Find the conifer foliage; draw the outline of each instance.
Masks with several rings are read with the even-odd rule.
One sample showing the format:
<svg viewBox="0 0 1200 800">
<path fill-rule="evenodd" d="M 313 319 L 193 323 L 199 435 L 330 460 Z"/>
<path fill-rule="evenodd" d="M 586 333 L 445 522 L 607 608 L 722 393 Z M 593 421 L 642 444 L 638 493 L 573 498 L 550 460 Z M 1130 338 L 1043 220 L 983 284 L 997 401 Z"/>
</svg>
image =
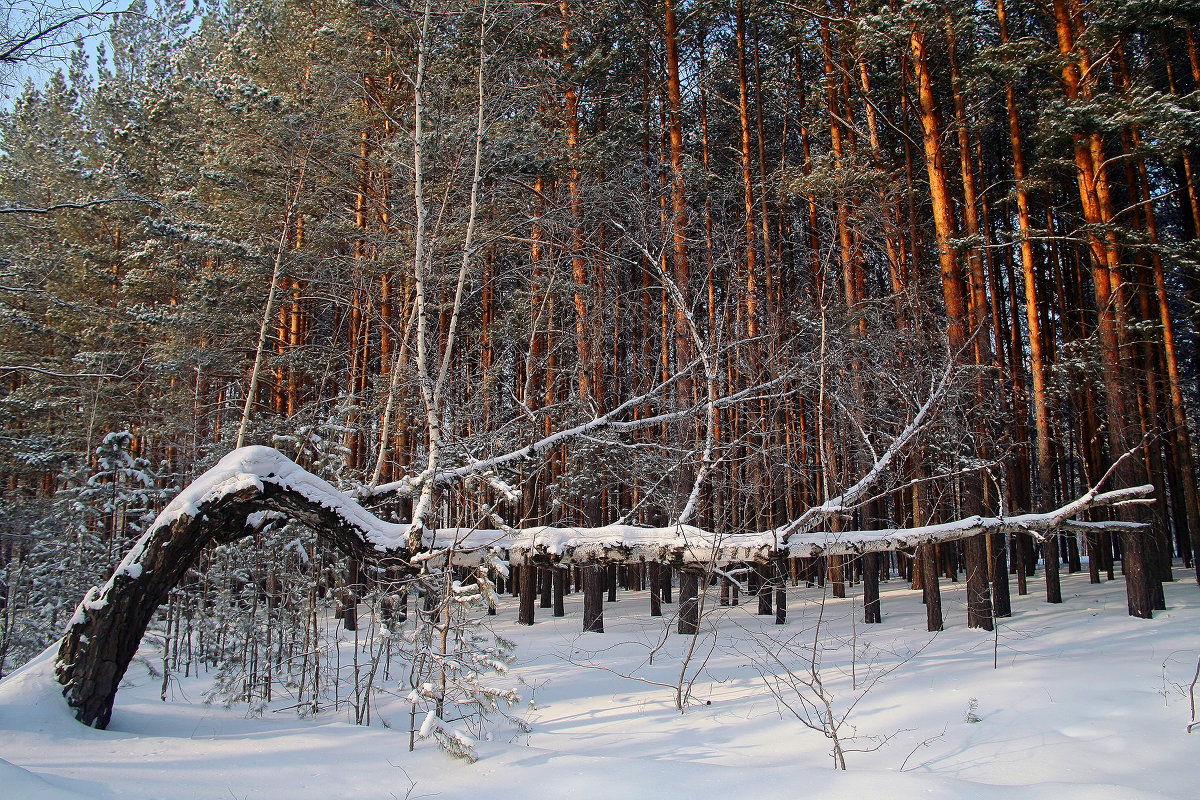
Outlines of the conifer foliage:
<svg viewBox="0 0 1200 800">
<path fill-rule="evenodd" d="M 239 443 L 273 445 L 329 484 L 364 497 L 392 485 L 381 514 L 434 527 L 693 523 L 711 531 L 763 531 L 783 524 L 851 487 L 899 432 L 947 361 L 955 379 L 934 420 L 880 490 L 830 527 L 869 530 L 1057 508 L 1108 476 L 1119 487 L 1154 484 L 1154 503 L 1119 507 L 1120 521 L 1150 523 L 1149 534 L 1071 528 L 1037 545 L 1030 536 L 992 534 L 870 559 L 779 565 L 792 581 L 819 569 L 838 595 L 846 581 L 898 572 L 926 593 L 931 630 L 942 626 L 937 581 L 965 576 L 970 626 L 987 628 L 1011 610 L 1009 582 L 1060 603 L 1059 570 L 1090 569 L 1093 582 L 1125 571 L 1131 615 L 1150 617 L 1176 564 L 1192 565 L 1200 540 L 1194 449 L 1200 249 L 1200 67 L 1196 10 L 1188 3 L 986 1 L 586 2 L 268 0 L 253 4 L 137 1 L 13 99 L 0 115 L 0 675 L 54 640 L 86 587 L 99 583 L 172 495 Z M 209 668 L 219 676 L 214 697 L 260 702 L 284 684 L 308 711 L 349 697 L 364 722 L 377 671 L 404 655 L 414 715 L 450 748 L 470 753 L 444 707 L 453 693 L 462 719 L 512 699 L 478 676 L 504 667 L 508 647 L 464 624 L 461 610 L 520 577 L 445 567 L 405 580 L 326 547 L 302 524 L 267 514 L 249 522 L 261 536 L 209 548 L 158 618 L 164 673 Z M 330 614 L 353 636 L 361 602 L 380 631 L 346 695 L 320 641 Z M 437 474 L 536 442 L 542 445 L 461 483 L 438 483 Z M 547 440 L 612 413 L 621 423 Z"/>
</svg>

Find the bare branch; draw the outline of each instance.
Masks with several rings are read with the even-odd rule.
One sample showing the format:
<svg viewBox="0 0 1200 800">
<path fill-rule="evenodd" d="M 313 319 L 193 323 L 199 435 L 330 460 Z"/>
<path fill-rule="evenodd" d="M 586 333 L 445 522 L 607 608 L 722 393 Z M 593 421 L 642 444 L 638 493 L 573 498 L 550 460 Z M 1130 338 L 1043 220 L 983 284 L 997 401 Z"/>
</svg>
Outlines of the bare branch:
<svg viewBox="0 0 1200 800">
<path fill-rule="evenodd" d="M 107 198 L 89 200 L 60 202 L 43 207 L 11 206 L 0 206 L 0 214 L 26 214 L 45 215 L 62 210 L 80 210 L 113 203 L 129 203 L 140 204 L 158 207 L 158 203 L 148 199 L 135 196 Z"/>
<path fill-rule="evenodd" d="M 912 420 L 900 434 L 877 459 L 865 475 L 843 493 L 809 509 L 797 519 L 782 526 L 779 530 L 780 541 L 785 544 L 793 537 L 816 529 L 831 517 L 844 513 L 857 506 L 883 477 L 898 457 L 928 424 L 934 410 L 947 392 L 954 369 L 952 359 L 948 359 L 940 379 L 932 389 L 929 397 L 921 406 Z"/>
<path fill-rule="evenodd" d="M 114 373 L 61 373 L 36 367 L 25 365 L 0 365 L 0 372 L 11 371 L 24 371 L 59 378 L 88 378 L 111 379 L 120 379 L 128 376 Z"/>
</svg>

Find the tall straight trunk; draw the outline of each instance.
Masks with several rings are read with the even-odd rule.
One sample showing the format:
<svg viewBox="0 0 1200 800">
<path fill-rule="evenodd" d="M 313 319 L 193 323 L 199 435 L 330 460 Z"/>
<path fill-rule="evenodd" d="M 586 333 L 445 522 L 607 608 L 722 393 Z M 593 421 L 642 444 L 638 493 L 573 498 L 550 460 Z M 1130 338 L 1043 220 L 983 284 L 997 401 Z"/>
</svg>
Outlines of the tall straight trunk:
<svg viewBox="0 0 1200 800">
<path fill-rule="evenodd" d="M 410 550 L 419 549 L 426 518 L 433 510 L 436 482 L 433 478 L 440 463 L 441 451 L 441 416 L 431 368 L 435 354 L 430 352 L 430 303 L 427 294 L 428 264 L 425 235 L 427 209 L 424 191 L 424 85 L 427 61 L 427 36 L 431 14 L 430 1 L 426 0 L 420 37 L 418 41 L 418 66 L 413 95 L 413 156 L 414 176 L 413 193 L 415 222 L 413 236 L 414 248 L 413 263 L 416 321 L 417 378 L 425 414 L 427 459 L 425 476 L 419 497 L 414 505 L 409 535 Z M 529 586 L 522 580 L 522 603 L 528 588 L 531 603 L 533 590 L 531 574 Z M 527 624 L 533 624 L 531 610 Z"/>
<path fill-rule="evenodd" d="M 830 26 L 827 19 L 821 18 L 819 26 L 822 50 L 827 114 L 829 118 L 831 149 L 834 155 L 835 163 L 839 170 L 844 166 L 845 153 L 844 134 L 840 120 L 842 116 L 836 82 L 836 70 Z M 843 290 L 847 307 L 851 310 L 855 309 L 860 299 L 858 290 L 859 285 L 848 199 L 839 195 L 837 206 L 837 226 Z"/>
<path fill-rule="evenodd" d="M 963 82 L 957 58 L 957 39 L 952 17 L 947 13 L 947 39 L 963 195 L 962 216 L 967 235 L 976 240 L 984 233 L 984 241 L 970 248 L 968 255 L 968 306 L 972 337 L 972 351 L 976 364 L 982 367 L 992 365 L 991 339 L 989 335 L 990 309 L 987 297 L 983 252 L 988 243 L 985 230 L 980 227 L 980 204 L 974 169 Z M 986 537 L 975 537 L 964 542 L 968 590 L 968 617 L 970 626 L 990 630 L 995 609 L 988 594 L 988 579 L 991 572 Z M 984 512 L 982 490 L 983 474 L 976 472 L 964 474 L 964 510 L 968 513 Z M 982 371 L 976 381 L 977 396 L 983 398 L 993 395 L 992 383 Z M 985 461 L 990 457 L 984 446 L 978 446 L 974 455 Z M 987 442 L 987 432 L 981 430 L 980 442 Z M 975 424 L 981 428 L 986 425 L 986 420 L 977 420 Z M 1007 570 L 996 578 L 1007 581 Z"/>
<path fill-rule="evenodd" d="M 604 343 L 607 323 L 605 311 L 608 307 L 608 284 L 610 277 L 611 265 L 606 257 L 608 228 L 602 219 L 596 227 L 594 237 L 596 254 L 592 257 L 594 309 L 592 316 L 592 355 L 593 359 L 591 397 L 601 414 L 609 407 L 607 403 L 611 387 L 610 376 L 616 361 L 605 362 L 605 352 Z M 606 524 L 609 505 L 609 488 L 605 486 L 587 511 L 592 515 L 591 524 Z M 595 111 L 597 137 L 602 140 L 606 139 L 607 117 L 607 105 L 602 94 Z M 606 181 L 605 169 L 600 165 L 596 170 L 597 184 L 604 185 Z"/>
<path fill-rule="evenodd" d="M 1182 172 L 1179 199 L 1185 231 L 1189 229 L 1193 239 L 1200 239 L 1200 194 L 1197 189 L 1194 173 L 1194 149 L 1184 146 L 1179 150 L 1182 166 Z M 1191 23 L 1185 25 L 1185 38 L 1194 87 L 1200 89 L 1200 55 Z M 1188 299 L 1192 308 L 1190 318 L 1192 330 L 1200 330 L 1200 309 L 1196 302 L 1200 295 L 1200 281 L 1193 274 L 1186 278 Z M 1180 94 L 1177 84 L 1170 51 L 1167 45 L 1168 37 L 1164 33 L 1163 42 L 1163 66 L 1170 92 L 1176 96 Z M 1192 365 L 1193 376 L 1200 373 L 1200 349 L 1193 348 Z M 1193 536 L 1193 546 L 1197 548 L 1195 553 L 1200 554 L 1200 547 Z M 1200 569 L 1197 569 L 1197 580 L 1200 581 Z M 1182 198 L 1187 197 L 1186 204 Z"/>
<path fill-rule="evenodd" d="M 910 36 L 912 60 L 917 86 L 924 151 L 929 182 L 942 283 L 949 326 L 950 345 L 956 355 L 961 355 L 969 341 L 969 316 L 965 286 L 957 258 L 951 242 L 958 234 L 940 142 L 942 134 L 925 48 L 925 33 L 914 27 Z"/>
<path fill-rule="evenodd" d="M 760 44 L 758 23 L 753 25 L 753 80 L 755 95 L 755 122 L 759 177 L 759 202 L 761 218 L 760 228 L 763 247 L 763 260 L 762 267 L 766 304 L 765 318 L 769 321 L 777 320 L 777 282 L 772 264 L 773 250 L 771 239 L 771 225 L 768 206 L 767 183 L 766 138 L 764 133 L 763 110 L 763 84 L 760 68 Z"/>
<path fill-rule="evenodd" d="M 956 255 L 951 245 L 957 230 L 941 148 L 941 125 L 928 64 L 924 32 L 915 26 L 909 35 L 917 87 L 926 163 L 929 179 L 944 296 L 949 326 L 950 346 L 957 359 L 971 355 L 967 351 L 970 341 L 970 314 L 966 289 Z M 967 564 L 968 626 L 992 630 L 992 606 L 988 588 L 986 542 L 981 535 L 966 540 Z M 968 473 L 964 478 L 963 513 L 980 513 L 982 509 L 982 490 L 977 473 Z"/>
<path fill-rule="evenodd" d="M 1017 281 L 1011 249 L 1005 248 L 1004 253 L 1009 309 L 1008 344 L 1012 399 L 1014 414 L 1014 438 L 1017 443 L 1017 457 L 1013 472 L 1007 483 L 1011 499 L 1009 508 L 1019 511 L 1035 508 L 1032 499 L 1032 478 L 1030 454 L 1030 439 L 1027 421 L 1029 417 L 1029 402 L 1022 354 L 1024 349 L 1017 292 Z M 1014 534 L 1010 539 L 1011 564 L 1017 576 L 1019 596 L 1028 594 L 1028 579 L 1031 574 L 1032 559 L 1027 556 L 1033 540 L 1026 534 Z M 1002 218 L 1007 220 L 1010 215 L 1005 213 Z"/>
<path fill-rule="evenodd" d="M 1185 146 L 1180 151 L 1185 177 L 1184 193 L 1188 199 L 1187 208 L 1189 212 L 1192 231 L 1194 238 L 1200 238 L 1200 194 L 1197 189 L 1194 173 L 1193 153 L 1191 149 Z M 1185 24 L 1187 50 L 1195 87 L 1200 88 L 1200 55 L 1197 51 L 1197 46 L 1193 30 L 1190 24 Z M 1168 81 L 1168 85 L 1172 94 L 1179 95 L 1169 51 L 1164 44 L 1163 63 Z"/>
<path fill-rule="evenodd" d="M 550 291 L 549 258 L 543 223 L 547 193 L 553 193 L 553 184 L 539 175 L 534 182 L 535 207 L 530 234 L 530 262 L 531 266 L 530 293 L 533 316 L 524 379 L 519 398 L 529 410 L 535 412 L 542 407 L 546 390 L 552 379 L 550 375 L 548 331 L 554 328 L 553 315 L 553 301 Z M 531 473 L 521 496 L 523 519 L 539 520 L 542 510 L 540 500 L 541 486 L 536 471 Z M 535 427 L 531 435 L 537 436 L 543 433 Z"/>
<path fill-rule="evenodd" d="M 1183 393 L 1174 326 L 1169 304 L 1164 268 L 1158 247 L 1157 219 L 1151 196 L 1149 176 L 1144 156 L 1135 159 L 1154 288 L 1161 339 L 1161 350 L 1167 378 L 1167 396 L 1171 426 L 1168 442 L 1169 446 L 1173 501 L 1177 499 L 1175 517 L 1178 546 L 1186 562 L 1196 563 L 1195 555 L 1200 552 L 1200 495 L 1197 490 L 1194 456 L 1190 439 L 1189 423 Z M 1134 150 L 1140 149 L 1141 137 L 1137 126 L 1131 127 Z M 1189 25 L 1188 34 L 1189 52 L 1195 62 L 1195 43 Z M 1195 577 L 1200 583 L 1200 568 Z M 1200 73 L 1200 63 L 1193 66 Z"/>
<path fill-rule="evenodd" d="M 1043 345 L 1037 277 L 1039 270 L 1034 253 L 1026 169 L 1014 85 L 1010 82 L 1005 85 L 1005 96 L 1017 199 L 1018 221 L 1026 306 L 1026 318 L 1029 334 L 1030 369 L 1033 395 L 1039 508 L 1048 508 L 1054 505 L 1054 470 L 1051 431 L 1050 401 L 1047 384 L 1047 367 Z M 1046 573 L 1047 603 L 1062 603 L 1061 587 L 1056 560 L 1052 566 L 1048 558 Z M 996 0 L 1002 44 L 1009 42 L 1004 0 Z M 1056 544 L 1057 532 L 1051 532 L 1051 544 Z"/>
<path fill-rule="evenodd" d="M 705 245 L 708 336 L 715 336 L 717 317 L 717 279 L 715 265 L 714 222 L 711 192 L 706 190 L 704 194 L 705 212 Z M 700 81 L 699 98 L 701 146 L 701 152 L 706 186 L 711 176 L 707 81 L 709 76 L 704 33 L 703 28 L 699 34 L 700 64 Z"/>
<path fill-rule="evenodd" d="M 736 32 L 739 97 L 740 145 L 745 217 L 745 243 L 746 295 L 745 299 L 746 331 L 751 338 L 757 337 L 759 328 L 758 273 L 756 261 L 756 248 L 757 238 L 755 213 L 753 165 L 751 142 L 746 55 L 746 25 L 744 0 L 738 0 L 736 7 Z M 752 352 L 758 348 L 751 346 Z"/>
<path fill-rule="evenodd" d="M 575 311 L 575 334 L 579 373 L 579 397 L 586 402 L 592 395 L 592 371 L 594 367 L 592 355 L 592 333 L 589 322 L 589 294 L 591 280 L 584 251 L 583 220 L 583 205 L 580 183 L 580 130 L 578 106 L 578 88 L 571 82 L 573 78 L 568 75 L 564 93 L 564 116 L 570 165 L 568 177 L 572 274 L 575 288 L 573 296 Z M 571 32 L 569 21 L 569 5 L 567 0 L 561 0 L 560 7 L 563 22 L 562 47 L 564 65 L 569 73 L 572 59 Z"/>
<path fill-rule="evenodd" d="M 1163 377 L 1160 340 L 1155 331 L 1139 337 L 1128 345 L 1135 360 L 1140 360 L 1139 373 L 1142 377 L 1135 386 L 1146 471 L 1155 487 L 1153 512 L 1155 536 L 1151 540 L 1150 555 L 1158 577 L 1151 583 L 1152 601 L 1156 609 L 1165 609 L 1165 598 L 1162 591 L 1162 581 L 1173 582 L 1166 468 L 1163 459 L 1162 444 L 1167 440 L 1162 429 L 1164 418 L 1161 412 Z M 1134 226 L 1146 231 L 1153 225 L 1148 220 L 1154 212 L 1149 203 L 1142 204 L 1141 176 L 1137 172 L 1134 150 L 1140 143 L 1139 125 L 1132 123 L 1122 133 L 1121 139 L 1126 193 L 1126 198 Z M 1137 254 L 1129 287 L 1133 295 L 1130 311 L 1137 314 L 1139 319 L 1150 322 L 1155 316 L 1151 295 L 1152 269 L 1148 255 L 1142 252 Z M 1120 86 L 1123 95 L 1129 98 L 1131 91 L 1123 36 L 1114 47 L 1113 70 L 1115 83 Z"/>
<path fill-rule="evenodd" d="M 357 274 L 365 274 L 367 267 L 365 262 L 369 254 L 367 239 L 368 219 L 368 197 L 371 174 L 369 162 L 370 140 L 368 130 L 360 132 L 357 164 L 358 184 L 355 195 L 355 225 L 357 232 L 354 244 L 354 256 Z M 361 389 L 365 386 L 367 367 L 365 363 L 368 319 L 365 314 L 367 302 L 365 291 L 355 289 L 351 317 L 349 341 L 351 349 L 351 367 L 348 383 L 351 397 L 358 401 L 350 403 L 352 407 L 357 407 L 361 401 Z M 353 469 L 359 468 L 362 458 L 363 444 L 359 429 L 359 415 L 355 409 L 347 416 L 348 448 L 347 466 Z"/>
<path fill-rule="evenodd" d="M 687 241 L 687 202 L 683 168 L 684 153 L 678 36 L 675 13 L 675 0 L 665 0 L 664 20 L 667 72 L 668 122 L 670 161 L 672 173 L 671 195 L 673 216 L 671 226 L 674 281 L 685 294 L 690 280 Z M 677 308 L 675 314 L 675 342 L 677 363 L 681 365 L 690 360 L 690 334 L 684 308 Z"/>
<path fill-rule="evenodd" d="M 745 331 L 751 340 L 741 354 L 749 363 L 742 371 L 742 380 L 751 382 L 756 381 L 762 368 L 761 345 L 757 340 L 763 315 L 760 310 L 760 267 L 756 256 L 758 233 L 754 193 L 754 157 L 752 152 L 747 55 L 747 40 L 745 2 L 738 0 L 736 8 L 736 31 L 739 101 L 740 144 L 745 218 Z M 746 466 L 752 494 L 769 497 L 769 473 L 763 469 L 764 448 L 751 448 Z M 765 422 L 760 406 L 760 414 L 747 413 L 742 416 L 755 427 L 756 439 L 763 442 Z M 748 522 L 752 526 L 759 526 L 758 506 L 751 506 Z M 761 224 L 767 225 L 765 218 Z"/>
<path fill-rule="evenodd" d="M 999 267 L 990 245 L 993 238 L 987 190 L 980 194 L 980 215 L 984 240 L 988 245 L 985 260 L 990 300 L 989 309 L 994 337 L 994 363 L 995 374 L 986 391 L 993 391 L 991 387 L 999 388 L 999 382 L 1004 378 L 1006 365 L 1011 365 L 1012 360 L 1006 350 L 1004 331 L 1003 304 L 998 275 Z M 1011 617 L 1011 601 L 1007 549 L 1003 535 L 993 534 L 986 539 L 991 584 L 993 613 L 996 618 Z M 1012 432 L 1014 441 L 1022 443 L 1027 440 L 1023 416 L 1013 415 L 1004 391 L 995 391 L 1002 418 L 1014 418 Z M 998 497 L 989 507 L 1011 508 L 1011 486 L 997 487 L 997 492 L 1008 492 L 1008 497 Z M 977 148 L 980 172 L 984 171 L 982 148 Z M 1014 383 L 1021 380 L 1019 369 L 1014 368 L 1012 375 Z M 1019 470 L 1021 465 L 1021 451 L 1019 445 L 1015 457 Z M 988 426 L 988 421 L 981 421 L 981 427 Z"/>
<path fill-rule="evenodd" d="M 922 221 L 917 214 L 917 197 L 914 162 L 914 141 L 910 133 L 911 105 L 906 87 L 916 79 L 912 72 L 912 59 L 901 55 L 902 67 L 901 72 L 900 115 L 903 137 L 905 179 L 906 193 L 906 218 L 908 230 L 908 241 L 912 270 L 909 278 L 912 285 L 919 285 L 923 277 L 922 272 L 923 258 Z"/>
<path fill-rule="evenodd" d="M 962 85 L 963 81 L 957 57 L 957 41 L 952 18 L 947 12 L 947 30 L 948 52 L 951 69 L 953 99 L 961 178 L 963 189 L 962 217 L 966 234 L 973 239 L 980 237 L 979 204 L 977 185 L 973 165 L 971 140 L 966 110 L 966 99 Z M 985 365 L 990 363 L 989 337 L 986 329 L 988 320 L 983 258 L 984 246 L 975 245 L 968 250 L 969 302 L 969 314 L 976 364 Z"/>
<path fill-rule="evenodd" d="M 810 260 L 810 281 L 813 297 L 818 305 L 823 302 L 824 289 L 818 208 L 815 194 L 809 193 L 807 197 L 808 204 L 807 227 L 807 241 Z M 810 137 L 807 126 L 802 122 L 800 128 L 800 137 L 803 160 L 802 167 L 803 173 L 807 178 L 812 172 L 812 161 Z M 798 53 L 794 60 L 798 96 L 803 104 L 805 97 L 805 86 L 800 58 Z M 803 105 L 801 111 L 803 120 Z"/>
<path fill-rule="evenodd" d="M 666 0 L 664 8 L 664 33 L 667 65 L 668 145 L 671 170 L 671 212 L 672 266 L 674 283 L 680 292 L 689 297 L 690 272 L 687 242 L 687 201 L 683 167 L 684 151 L 678 37 L 674 0 Z M 673 345 L 676 369 L 680 370 L 694 358 L 687 309 L 681 304 L 674 305 Z M 688 375 L 679 381 L 677 390 L 684 404 L 693 402 L 693 383 Z M 675 483 L 680 487 L 687 486 L 694 478 L 692 469 L 685 465 L 678 472 Z"/>
<path fill-rule="evenodd" d="M 1119 256 L 1112 233 L 1102 237 L 1095 226 L 1104 225 L 1111 221 L 1103 154 L 1099 135 L 1076 133 L 1073 138 L 1080 198 L 1086 221 L 1093 227 L 1089 234 L 1091 265 L 1098 320 L 1098 330 L 1102 363 L 1110 459 L 1122 459 L 1113 472 L 1116 486 L 1133 486 L 1144 482 L 1139 459 L 1125 456 L 1130 447 L 1128 403 L 1121 357 L 1119 317 L 1123 315 Z M 1145 618 L 1152 617 L 1151 582 L 1154 578 L 1147 562 L 1143 535 L 1125 532 L 1122 536 L 1122 554 L 1126 577 L 1129 615 Z M 1076 102 L 1085 97 L 1081 85 L 1087 59 L 1075 51 L 1074 12 L 1069 0 L 1054 0 L 1053 5 L 1059 49 L 1066 60 L 1062 72 L 1068 100 Z M 1123 520 L 1142 521 L 1138 506 L 1123 506 L 1120 512 Z"/>
</svg>

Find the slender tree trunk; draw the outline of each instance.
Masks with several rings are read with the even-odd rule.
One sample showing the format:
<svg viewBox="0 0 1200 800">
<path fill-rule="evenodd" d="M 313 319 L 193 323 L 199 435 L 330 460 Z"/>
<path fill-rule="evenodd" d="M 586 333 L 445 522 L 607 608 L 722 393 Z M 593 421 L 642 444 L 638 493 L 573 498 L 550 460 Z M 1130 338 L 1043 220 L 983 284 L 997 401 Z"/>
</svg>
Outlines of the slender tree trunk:
<svg viewBox="0 0 1200 800">
<path fill-rule="evenodd" d="M 754 181 L 751 142 L 746 55 L 746 32 L 745 9 L 743 0 L 738 0 L 736 7 L 736 29 L 739 100 L 740 141 L 745 215 L 745 240 L 746 244 L 745 263 L 746 277 L 745 300 L 746 332 L 752 339 L 758 336 L 759 315 L 758 304 L 758 272 L 756 260 L 756 247 L 757 239 L 753 185 Z M 751 353 L 757 348 L 751 345 Z"/>
<path fill-rule="evenodd" d="M 1093 281 L 1098 319 L 1110 458 L 1122 459 L 1115 469 L 1114 480 L 1121 487 L 1144 483 L 1139 467 L 1140 459 L 1124 456 L 1130 449 L 1128 405 L 1121 357 L 1119 317 L 1123 316 L 1119 255 L 1111 233 L 1103 239 L 1094 227 L 1110 222 L 1111 213 L 1105 213 L 1107 185 L 1099 135 L 1086 136 L 1078 132 L 1073 139 L 1080 197 L 1085 217 L 1093 229 L 1089 234 Z M 1151 584 L 1153 579 L 1146 559 L 1144 538 L 1141 534 L 1124 533 L 1121 538 L 1130 616 L 1152 617 Z M 1080 86 L 1086 60 L 1076 53 L 1070 0 L 1054 0 L 1053 6 L 1060 53 L 1067 59 L 1062 73 L 1069 100 L 1076 102 L 1084 96 Z M 1139 506 L 1124 506 L 1121 511 L 1122 518 L 1140 522 Z"/>
<path fill-rule="evenodd" d="M 941 124 L 936 105 L 926 53 L 925 34 L 915 26 L 909 35 L 917 87 L 926 163 L 933 206 L 935 229 L 949 329 L 950 347 L 959 360 L 970 355 L 970 314 L 966 289 L 956 255 L 951 242 L 958 233 L 941 148 Z M 986 544 L 982 537 L 973 537 L 964 543 L 967 555 L 968 626 L 992 630 L 992 609 L 988 586 Z M 981 513 L 982 499 L 978 473 L 964 475 L 964 512 Z"/>
<path fill-rule="evenodd" d="M 1051 417 L 1047 381 L 1047 368 L 1043 345 L 1037 277 L 1039 269 L 1034 256 L 1024 153 L 1016 103 L 1015 88 L 1011 82 L 1004 87 L 1017 197 L 1018 220 L 1026 305 L 1026 318 L 1029 334 L 1030 368 L 1033 392 L 1039 508 L 1051 507 L 1054 502 L 1054 471 L 1051 431 Z M 1047 558 L 1046 581 L 1047 603 L 1061 603 L 1062 599 L 1057 562 Z M 996 0 L 1002 44 L 1008 42 L 1008 34 L 1004 0 Z"/>
</svg>

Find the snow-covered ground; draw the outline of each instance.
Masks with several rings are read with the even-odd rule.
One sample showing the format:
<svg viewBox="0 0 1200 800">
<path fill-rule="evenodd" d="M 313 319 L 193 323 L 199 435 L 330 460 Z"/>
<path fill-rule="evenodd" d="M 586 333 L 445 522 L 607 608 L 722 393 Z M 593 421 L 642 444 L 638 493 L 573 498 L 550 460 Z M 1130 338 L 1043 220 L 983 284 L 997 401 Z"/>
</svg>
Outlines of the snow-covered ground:
<svg viewBox="0 0 1200 800">
<path fill-rule="evenodd" d="M 1200 655 L 1200 595 L 1190 571 L 1176 569 L 1177 582 L 1166 587 L 1169 609 L 1150 621 L 1127 618 L 1122 582 L 1088 586 L 1086 573 L 1064 577 L 1064 606 L 1044 604 L 1040 579 L 1029 597 L 1014 597 L 1014 617 L 1000 622 L 998 636 L 966 629 L 961 586 L 943 585 L 948 630 L 933 637 L 926 633 L 920 596 L 896 580 L 883 586 L 883 625 L 863 626 L 859 596 L 820 603 L 820 589 L 789 590 L 789 623 L 779 628 L 747 606 L 709 611 L 687 671 L 694 702 L 680 715 L 673 699 L 687 637 L 663 636 L 664 621 L 649 617 L 646 593 L 625 593 L 605 607 L 606 634 L 581 634 L 580 598 L 568 597 L 568 617 L 555 620 L 542 608 L 533 628 L 517 627 L 511 598 L 496 617 L 495 630 L 519 644 L 509 679 L 519 682 L 528 734 L 504 722 L 479 747 L 475 765 L 454 760 L 426 741 L 408 753 L 408 716 L 399 702 L 377 708 L 373 727 L 356 727 L 345 710 L 300 720 L 292 711 L 269 711 L 261 718 L 201 703 L 202 680 L 173 685 L 167 703 L 158 700 L 162 681 L 134 662 L 107 732 L 86 729 L 70 717 L 45 656 L 0 683 L 0 797 L 18 799 L 73 797 L 112 798 L 462 798 L 498 795 L 512 798 L 751 797 L 894 798 L 1200 798 L 1200 728 L 1190 735 L 1189 689 Z M 839 715 L 860 695 L 842 727 L 848 772 L 834 771 L 830 740 L 797 718 L 814 692 L 775 683 L 773 693 L 759 670 L 806 677 L 815 640 L 822 655 L 818 674 Z"/>
</svg>

